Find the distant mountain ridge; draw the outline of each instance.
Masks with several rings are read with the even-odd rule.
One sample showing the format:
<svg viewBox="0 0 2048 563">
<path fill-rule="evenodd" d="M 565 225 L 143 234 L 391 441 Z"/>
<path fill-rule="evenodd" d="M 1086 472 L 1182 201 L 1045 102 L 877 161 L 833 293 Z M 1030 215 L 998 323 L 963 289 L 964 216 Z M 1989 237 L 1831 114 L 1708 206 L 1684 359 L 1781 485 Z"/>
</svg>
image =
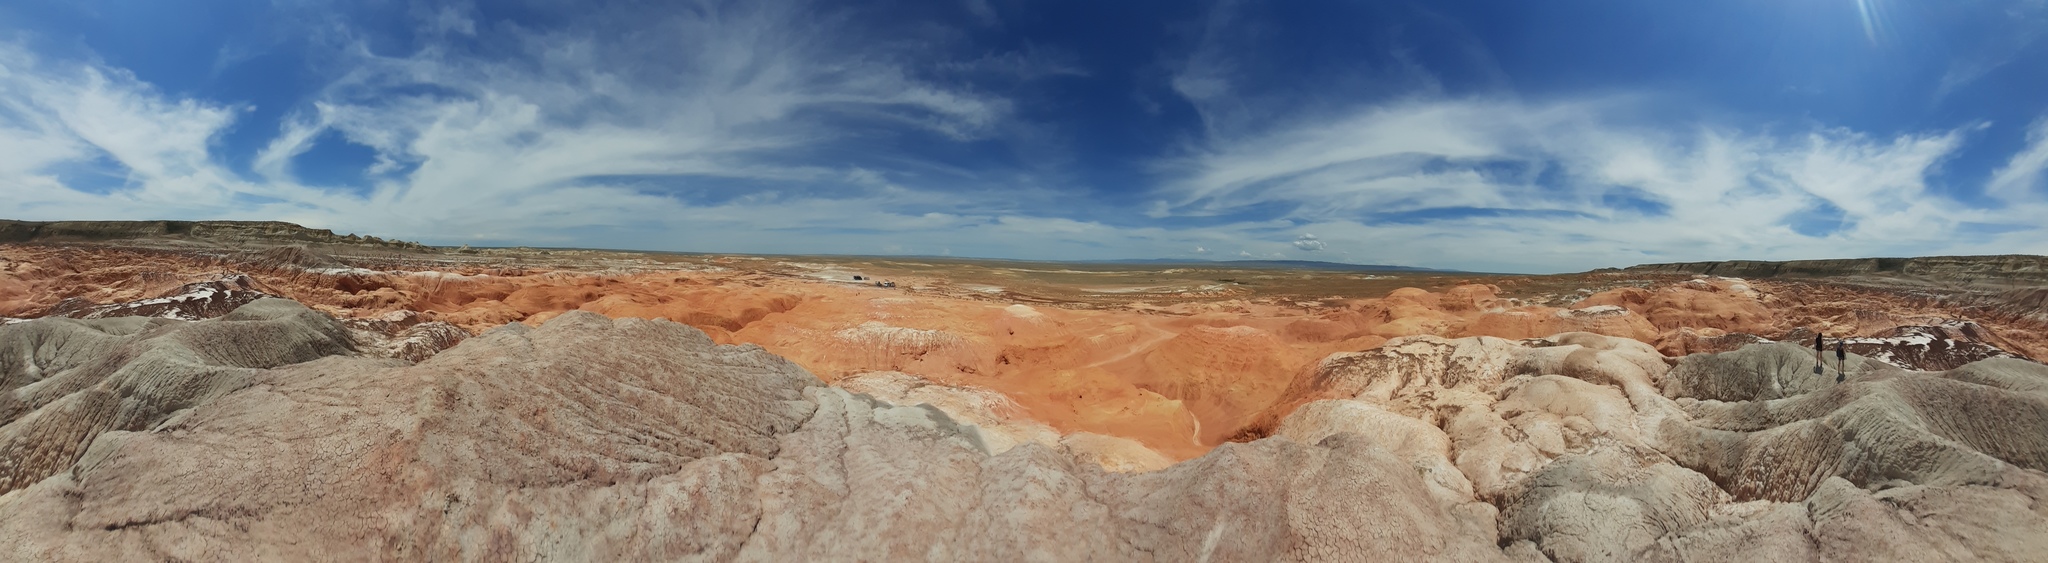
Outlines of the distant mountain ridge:
<svg viewBox="0 0 2048 563">
<path fill-rule="evenodd" d="M 1773 261 L 1740 260 L 1650 264 L 1594 270 L 1593 273 L 1613 272 L 1699 274 L 1746 278 L 1868 276 L 1908 276 L 1950 279 L 2002 279 L 2048 281 L 2048 256 L 2026 255 L 1991 255 L 1987 256 L 1943 256 L 1904 258 L 1875 258 Z"/>
<path fill-rule="evenodd" d="M 338 235 L 327 229 L 314 229 L 288 222 L 274 221 L 67 221 L 45 222 L 8 220 L 0 219 L 0 243 L 105 241 L 109 240 L 194 239 L 231 242 L 238 241 L 366 245 L 417 249 L 425 247 L 415 242 L 382 239 L 374 236 Z"/>
</svg>

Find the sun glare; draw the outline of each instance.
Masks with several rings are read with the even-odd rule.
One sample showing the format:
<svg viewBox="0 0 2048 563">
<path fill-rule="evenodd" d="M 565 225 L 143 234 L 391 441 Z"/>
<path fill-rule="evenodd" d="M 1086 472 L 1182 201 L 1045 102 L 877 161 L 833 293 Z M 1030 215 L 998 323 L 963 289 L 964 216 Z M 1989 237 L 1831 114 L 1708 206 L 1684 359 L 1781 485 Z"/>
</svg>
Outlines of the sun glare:
<svg viewBox="0 0 2048 563">
<path fill-rule="evenodd" d="M 1857 6 L 1859 18 L 1866 38 L 1873 46 L 1881 43 L 1880 38 L 1882 31 L 1883 23 L 1875 0 L 1854 0 Z"/>
</svg>

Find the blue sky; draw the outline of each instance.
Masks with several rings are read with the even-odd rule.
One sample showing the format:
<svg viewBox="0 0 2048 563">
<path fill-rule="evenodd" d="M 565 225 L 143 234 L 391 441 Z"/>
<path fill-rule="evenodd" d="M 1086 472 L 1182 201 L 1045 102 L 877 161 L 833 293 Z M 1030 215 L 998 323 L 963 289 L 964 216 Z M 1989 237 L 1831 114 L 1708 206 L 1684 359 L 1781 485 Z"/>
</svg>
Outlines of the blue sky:
<svg viewBox="0 0 2048 563">
<path fill-rule="evenodd" d="M 1062 2 L 1007 0 L 830 3 L 256 2 L 0 2 L 0 216 L 25 219 L 271 219 L 438 244 L 569 246 L 720 252 L 950 255 L 1030 259 L 1287 258 L 1517 272 L 1554 272 L 1667 261 L 2048 252 L 2048 0 L 1819 0 L 1468 2 Z"/>
</svg>

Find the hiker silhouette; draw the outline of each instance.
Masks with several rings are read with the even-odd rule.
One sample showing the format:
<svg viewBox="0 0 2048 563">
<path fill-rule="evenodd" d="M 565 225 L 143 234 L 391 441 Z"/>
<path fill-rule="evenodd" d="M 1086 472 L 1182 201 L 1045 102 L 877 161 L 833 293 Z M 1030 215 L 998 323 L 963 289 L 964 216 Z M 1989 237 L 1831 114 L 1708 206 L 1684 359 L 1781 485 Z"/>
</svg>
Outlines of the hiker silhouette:
<svg viewBox="0 0 2048 563">
<path fill-rule="evenodd" d="M 1815 337 L 1815 354 L 1816 362 L 1813 370 L 1814 374 L 1819 375 L 1824 373 L 1824 362 L 1823 355 L 1825 350 L 1824 343 L 1824 336 L 1817 333 Z"/>
</svg>

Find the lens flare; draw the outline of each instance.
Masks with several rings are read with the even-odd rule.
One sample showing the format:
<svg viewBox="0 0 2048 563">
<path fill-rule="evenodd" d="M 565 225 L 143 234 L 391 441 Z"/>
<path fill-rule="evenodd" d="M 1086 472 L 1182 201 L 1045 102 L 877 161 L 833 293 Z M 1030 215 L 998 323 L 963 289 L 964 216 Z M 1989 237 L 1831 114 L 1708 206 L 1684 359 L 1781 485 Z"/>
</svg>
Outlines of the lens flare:
<svg viewBox="0 0 2048 563">
<path fill-rule="evenodd" d="M 1875 4 L 1875 0 L 1855 0 L 1864 32 L 1868 41 L 1873 45 L 1879 44 L 1882 31 L 1882 18 L 1878 8 Z"/>
</svg>

